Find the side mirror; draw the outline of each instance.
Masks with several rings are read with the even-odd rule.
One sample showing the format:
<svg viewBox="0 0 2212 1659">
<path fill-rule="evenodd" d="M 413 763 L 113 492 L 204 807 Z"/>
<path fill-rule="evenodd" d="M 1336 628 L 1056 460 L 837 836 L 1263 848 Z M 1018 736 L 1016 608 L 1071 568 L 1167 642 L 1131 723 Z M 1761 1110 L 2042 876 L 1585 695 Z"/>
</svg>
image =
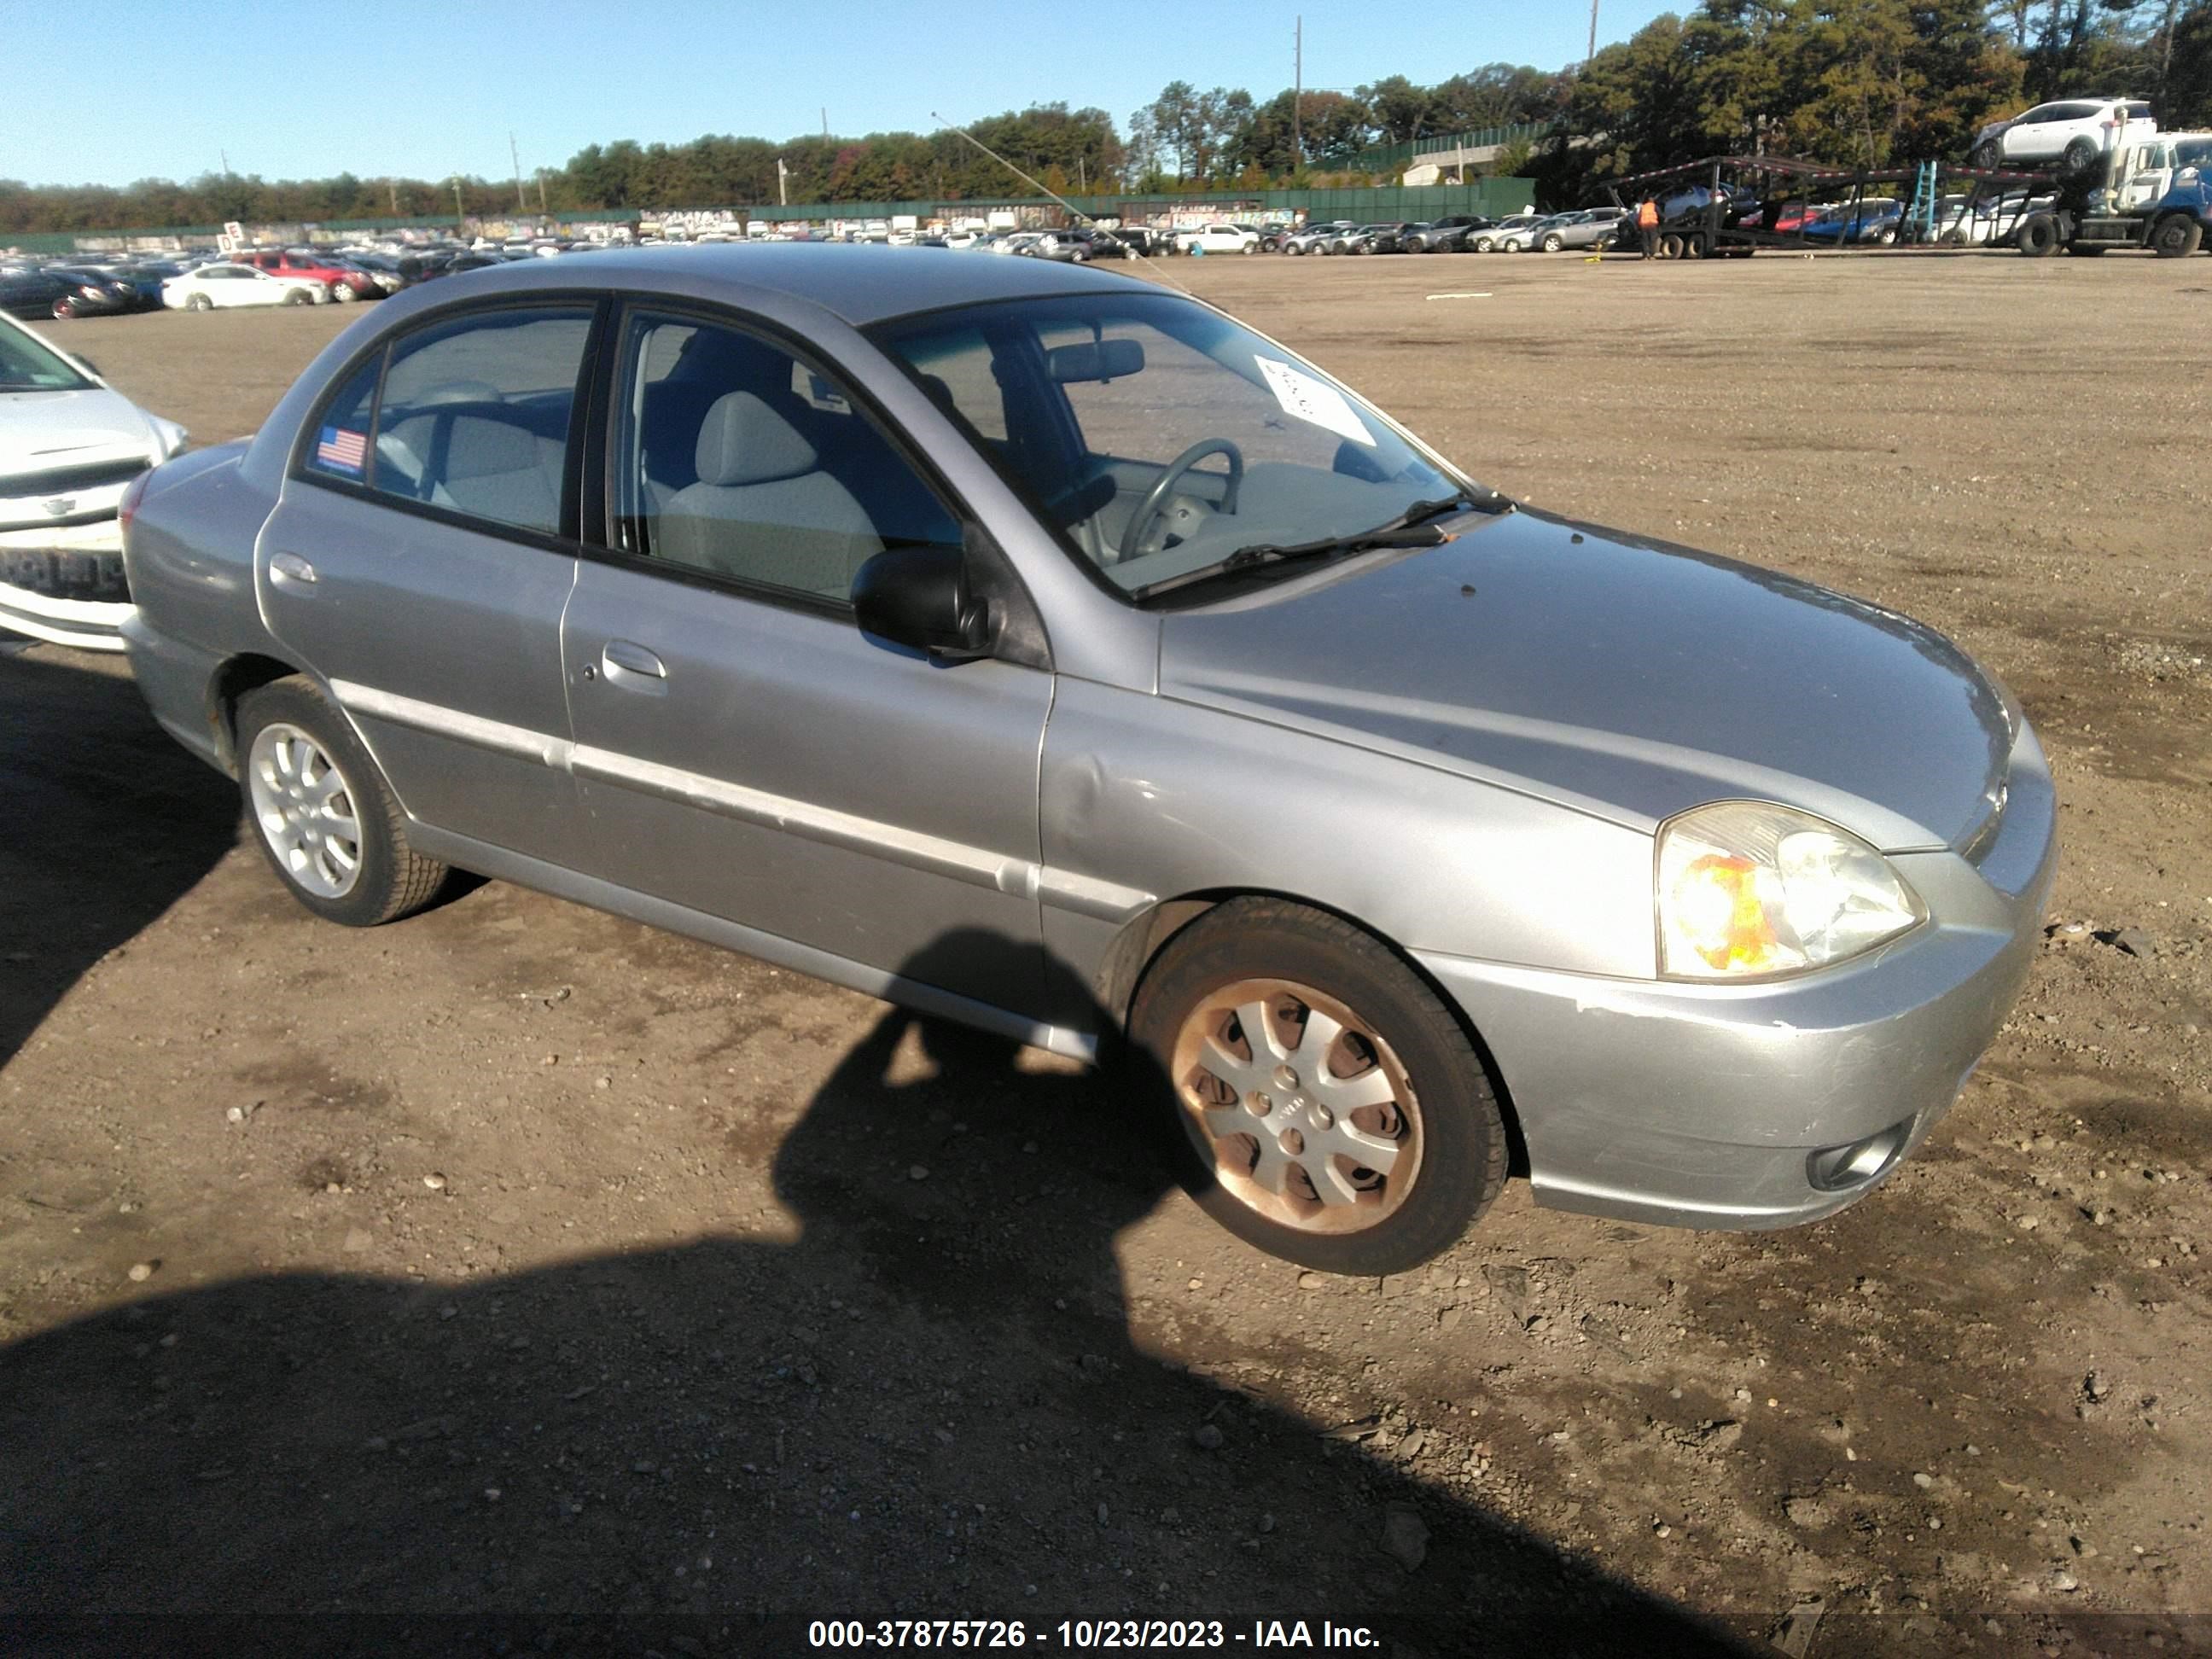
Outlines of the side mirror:
<svg viewBox="0 0 2212 1659">
<path fill-rule="evenodd" d="M 988 606 L 969 585 L 966 550 L 939 543 L 889 549 L 869 558 L 856 574 L 850 593 L 857 623 L 863 631 L 896 644 L 919 648 L 945 660 L 965 660 L 988 655 L 992 643 Z"/>
</svg>

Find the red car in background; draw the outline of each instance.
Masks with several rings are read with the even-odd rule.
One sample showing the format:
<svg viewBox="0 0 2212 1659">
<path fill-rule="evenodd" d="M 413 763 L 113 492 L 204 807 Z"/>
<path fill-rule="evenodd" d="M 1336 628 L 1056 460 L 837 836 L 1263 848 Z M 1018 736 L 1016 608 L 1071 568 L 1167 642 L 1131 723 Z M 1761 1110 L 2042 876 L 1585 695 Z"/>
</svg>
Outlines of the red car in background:
<svg viewBox="0 0 2212 1659">
<path fill-rule="evenodd" d="M 333 301 L 348 301 L 378 296 L 381 291 L 363 274 L 323 263 L 313 256 L 265 250 L 236 255 L 235 263 L 249 264 L 281 277 L 320 283 Z"/>
</svg>

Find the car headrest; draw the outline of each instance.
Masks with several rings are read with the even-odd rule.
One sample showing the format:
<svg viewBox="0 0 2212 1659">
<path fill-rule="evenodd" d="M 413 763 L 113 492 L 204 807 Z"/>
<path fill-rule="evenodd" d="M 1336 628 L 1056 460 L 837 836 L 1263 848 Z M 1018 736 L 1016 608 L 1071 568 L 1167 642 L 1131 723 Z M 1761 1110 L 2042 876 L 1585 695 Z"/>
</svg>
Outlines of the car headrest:
<svg viewBox="0 0 2212 1659">
<path fill-rule="evenodd" d="M 501 404 L 503 400 L 498 388 L 485 381 L 454 380 L 438 384 L 428 388 L 418 397 L 410 400 L 406 407 L 410 409 L 465 403 Z"/>
<path fill-rule="evenodd" d="M 714 486 L 739 486 L 788 478 L 816 469 L 817 451 L 788 420 L 751 392 L 736 392 L 723 395 L 709 408 L 697 440 L 695 460 L 700 482 Z"/>
<path fill-rule="evenodd" d="M 442 473 L 446 483 L 505 475 L 536 467 L 540 459 L 538 441 L 527 429 L 504 422 L 463 413 L 452 418 Z"/>
</svg>

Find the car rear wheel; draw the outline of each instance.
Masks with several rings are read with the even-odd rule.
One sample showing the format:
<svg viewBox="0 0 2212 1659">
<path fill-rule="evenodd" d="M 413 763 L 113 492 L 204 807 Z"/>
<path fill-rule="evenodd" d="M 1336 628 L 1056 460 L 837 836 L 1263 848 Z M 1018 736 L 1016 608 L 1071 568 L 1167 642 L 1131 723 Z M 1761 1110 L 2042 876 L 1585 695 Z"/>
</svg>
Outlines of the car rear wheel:
<svg viewBox="0 0 2212 1659">
<path fill-rule="evenodd" d="M 354 927 L 380 925 L 417 910 L 433 899 L 447 878 L 447 867 L 410 849 L 403 813 L 372 760 L 337 709 L 307 680 L 289 678 L 259 688 L 240 701 L 236 725 L 241 793 L 258 845 L 279 878 L 303 906 L 325 919 Z"/>
<path fill-rule="evenodd" d="M 1232 1233 L 1268 1253 L 1322 1271 L 1363 1275 L 1405 1271 L 1450 1247 L 1497 1196 L 1505 1176 L 1506 1140 L 1501 1111 L 1468 1034 L 1428 986 L 1386 946 L 1340 918 L 1284 900 L 1234 899 L 1208 912 L 1164 946 L 1140 985 L 1130 1030 L 1136 1050 L 1169 1094 L 1186 1182 L 1197 1202 Z"/>
<path fill-rule="evenodd" d="M 2061 244 L 2057 221 L 2049 215 L 2039 214 L 2031 216 L 2020 228 L 2015 238 L 2016 246 L 2022 254 L 2033 258 L 2049 257 L 2057 252 Z"/>
</svg>

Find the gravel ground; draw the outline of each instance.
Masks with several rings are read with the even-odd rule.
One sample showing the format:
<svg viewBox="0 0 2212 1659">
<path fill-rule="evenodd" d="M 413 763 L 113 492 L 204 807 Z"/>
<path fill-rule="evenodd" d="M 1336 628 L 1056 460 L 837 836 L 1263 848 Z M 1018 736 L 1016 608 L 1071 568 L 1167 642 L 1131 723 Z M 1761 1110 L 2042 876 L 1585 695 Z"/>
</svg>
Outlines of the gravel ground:
<svg viewBox="0 0 2212 1659">
<path fill-rule="evenodd" d="M 1043 1057 L 916 1024 L 863 997 L 495 883 L 393 929 L 350 933 L 297 909 L 240 838 L 234 793 L 152 727 L 118 664 L 39 647 L 0 664 L 0 1601 L 13 1647 L 108 1652 L 174 1637 L 131 1618 L 194 1613 L 228 1645 L 765 1654 L 802 1649 L 816 1617 L 1019 1619 L 1058 1647 L 1063 1618 L 1223 1619 L 1227 1646 L 1261 1646 L 1267 1619 L 1360 1626 L 1399 1654 L 1645 1651 L 2168 1653 L 2212 1649 L 2207 1306 L 2212 1093 L 2212 642 L 2201 490 L 2212 263 L 1935 257 L 1677 264 L 1496 257 L 1180 261 L 1158 272 L 1220 302 L 1355 382 L 1485 479 L 1536 503 L 1766 563 L 1895 605 L 1950 631 L 2019 692 L 2052 755 L 2066 850 L 2048 940 L 2011 1023 L 1931 1143 L 1875 1195 L 1830 1222 L 1771 1236 L 1691 1235 L 1539 1212 L 1517 1182 L 1465 1243 L 1402 1281 L 1321 1280 L 1250 1253 L 1204 1223 L 1098 1081 Z M 349 308 L 68 325 L 123 390 L 211 441 L 249 430 Z M 277 1626 L 236 1620 L 271 1613 L 358 1615 Z"/>
</svg>

